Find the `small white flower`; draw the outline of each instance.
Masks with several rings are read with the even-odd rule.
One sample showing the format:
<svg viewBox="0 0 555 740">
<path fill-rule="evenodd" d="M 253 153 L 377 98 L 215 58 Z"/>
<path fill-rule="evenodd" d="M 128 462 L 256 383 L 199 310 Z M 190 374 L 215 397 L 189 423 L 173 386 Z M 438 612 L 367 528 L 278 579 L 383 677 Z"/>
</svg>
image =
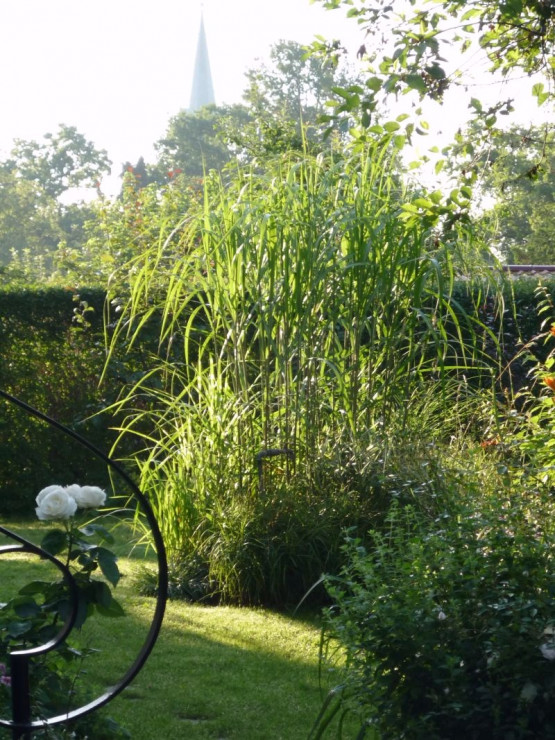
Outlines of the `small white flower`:
<svg viewBox="0 0 555 740">
<path fill-rule="evenodd" d="M 438 620 L 442 621 L 446 619 L 447 619 L 447 615 L 442 611 L 439 611 L 438 615 L 437 616 Z"/>
<path fill-rule="evenodd" d="M 555 660 L 555 646 L 548 644 L 541 644 L 540 649 L 542 656 L 548 660 Z"/>
<path fill-rule="evenodd" d="M 39 520 L 46 520 L 67 519 L 74 515 L 77 508 L 77 502 L 69 495 L 65 489 L 59 486 L 50 486 L 50 490 L 44 489 L 37 497 L 37 504 L 36 513 Z"/>
<path fill-rule="evenodd" d="M 79 486 L 76 484 L 67 487 L 67 493 L 76 501 L 78 508 L 97 508 L 103 506 L 106 500 L 106 494 L 101 488 L 94 486 Z"/>
</svg>

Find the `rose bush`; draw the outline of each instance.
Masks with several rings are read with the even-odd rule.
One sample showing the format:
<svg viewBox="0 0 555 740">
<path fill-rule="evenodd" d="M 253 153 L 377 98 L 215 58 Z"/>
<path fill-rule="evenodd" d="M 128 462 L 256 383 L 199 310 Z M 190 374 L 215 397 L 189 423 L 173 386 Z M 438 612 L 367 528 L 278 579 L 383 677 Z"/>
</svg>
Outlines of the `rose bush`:
<svg viewBox="0 0 555 740">
<path fill-rule="evenodd" d="M 117 586 L 120 576 L 116 555 L 105 546 L 114 543 L 113 535 L 98 521 L 78 521 L 79 512 L 90 517 L 90 510 L 105 506 L 107 495 L 100 487 L 73 484 L 68 486 L 51 485 L 41 490 L 36 497 L 36 515 L 40 521 L 59 521 L 63 526 L 49 530 L 42 539 L 40 547 L 64 563 L 71 573 L 77 589 L 77 613 L 75 628 L 80 629 L 88 617 L 95 612 L 104 616 L 117 617 L 123 615 L 123 610 L 112 594 L 111 587 Z M 10 655 L 12 651 L 43 645 L 56 636 L 67 618 L 70 606 L 69 587 L 62 578 L 54 582 L 34 580 L 21 588 L 16 596 L 0 607 L 0 716 L 6 720 L 11 716 Z M 83 662 L 90 650 L 66 642 L 30 665 L 31 690 L 35 716 L 46 718 L 67 712 L 71 706 L 76 707 L 90 699 L 85 691 L 78 690 L 78 678 L 84 675 Z M 92 737 L 89 730 L 93 724 L 97 738 L 120 738 L 129 736 L 111 720 L 87 717 L 83 722 L 84 734 L 80 734 L 79 723 L 72 725 L 72 738 Z M 66 737 L 65 730 L 59 735 L 55 729 L 45 730 L 44 736 L 50 738 Z"/>
</svg>

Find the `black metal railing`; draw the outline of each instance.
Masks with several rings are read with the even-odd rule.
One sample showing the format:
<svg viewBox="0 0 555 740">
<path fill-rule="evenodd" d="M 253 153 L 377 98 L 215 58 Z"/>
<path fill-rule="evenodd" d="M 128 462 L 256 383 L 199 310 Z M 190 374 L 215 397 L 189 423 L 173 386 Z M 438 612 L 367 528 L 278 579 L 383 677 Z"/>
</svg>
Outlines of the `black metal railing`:
<svg viewBox="0 0 555 740">
<path fill-rule="evenodd" d="M 167 597 L 168 583 L 168 573 L 165 549 L 159 526 L 147 498 L 122 467 L 83 437 L 62 424 L 10 394 L 0 389 L 0 397 L 62 432 L 87 448 L 127 483 L 139 505 L 151 530 L 158 563 L 158 587 L 155 607 L 151 624 L 145 640 L 134 662 L 121 679 L 100 696 L 84 705 L 60 715 L 44 719 L 32 719 L 29 678 L 29 666 L 33 659 L 59 647 L 67 638 L 75 623 L 78 604 L 77 588 L 71 573 L 66 565 L 43 549 L 6 528 L 0 525 L 0 533 L 13 540 L 14 544 L 0 546 L 0 555 L 16 551 L 30 553 L 48 560 L 61 570 L 69 590 L 70 609 L 63 626 L 55 637 L 43 645 L 24 650 L 16 650 L 9 653 L 12 700 L 12 719 L 0 719 L 0 727 L 11 728 L 13 740 L 29 740 L 34 731 L 75 720 L 102 707 L 123 691 L 141 670 L 153 648 L 161 629 Z"/>
</svg>

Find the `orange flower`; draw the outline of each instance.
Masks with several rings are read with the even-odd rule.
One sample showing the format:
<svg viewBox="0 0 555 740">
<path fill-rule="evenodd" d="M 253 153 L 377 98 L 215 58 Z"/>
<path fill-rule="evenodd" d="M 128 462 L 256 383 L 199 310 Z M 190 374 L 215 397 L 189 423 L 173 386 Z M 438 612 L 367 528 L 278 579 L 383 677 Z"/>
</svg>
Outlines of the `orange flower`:
<svg viewBox="0 0 555 740">
<path fill-rule="evenodd" d="M 553 391 L 555 392 L 555 376 L 545 376 L 543 380 L 546 385 Z"/>
<path fill-rule="evenodd" d="M 555 324 L 552 324 L 549 330 L 549 331 L 551 334 L 551 335 L 555 336 Z"/>
<path fill-rule="evenodd" d="M 485 449 L 489 447 L 496 446 L 499 444 L 499 440 L 495 438 L 491 439 L 485 440 L 483 440 L 480 444 L 481 447 Z"/>
</svg>

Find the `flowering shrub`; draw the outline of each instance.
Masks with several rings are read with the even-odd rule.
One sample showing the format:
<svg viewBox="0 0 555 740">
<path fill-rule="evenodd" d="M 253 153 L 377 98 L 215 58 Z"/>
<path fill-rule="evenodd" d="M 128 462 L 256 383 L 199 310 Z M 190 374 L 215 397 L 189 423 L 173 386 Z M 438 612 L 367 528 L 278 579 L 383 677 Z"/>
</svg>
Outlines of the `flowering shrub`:
<svg viewBox="0 0 555 740">
<path fill-rule="evenodd" d="M 555 737 L 555 538 L 534 515 L 533 502 L 522 492 L 519 497 L 500 498 L 480 506 L 462 505 L 457 513 L 426 524 L 410 511 L 392 511 L 389 533 L 372 533 L 370 548 L 351 538 L 346 546 L 349 563 L 339 578 L 327 578 L 327 586 L 334 603 L 327 616 L 328 634 L 343 643 L 348 662 L 341 703 L 324 707 L 329 711 L 350 710 L 358 715 L 363 726 L 374 728 L 382 740 L 435 740 L 464 737 L 470 740 L 522 740 L 534 737 Z M 326 715 L 324 710 L 312 737 L 321 737 Z"/>
<path fill-rule="evenodd" d="M 116 586 L 120 578 L 116 555 L 105 546 L 113 543 L 113 535 L 96 521 L 86 521 L 91 510 L 101 507 L 106 503 L 106 493 L 98 487 L 73 485 L 68 486 L 52 485 L 40 491 L 36 498 L 36 513 L 39 520 L 59 522 L 62 526 L 49 530 L 41 541 L 42 549 L 56 557 L 69 568 L 76 585 L 78 598 L 75 628 L 80 628 L 88 617 L 95 612 L 103 616 L 116 617 L 123 615 L 123 610 L 112 594 L 111 588 Z M 63 577 L 55 582 L 35 580 L 23 586 L 15 597 L 0 607 L 0 716 L 5 719 L 11 718 L 11 705 L 9 671 L 10 652 L 17 649 L 26 649 L 43 645 L 58 634 L 62 625 L 67 619 L 71 605 L 68 586 Z M 77 679 L 82 672 L 82 663 L 90 650 L 77 649 L 66 642 L 30 664 L 31 697 L 34 717 L 46 718 L 67 712 L 85 702 L 85 694 L 78 692 Z M 72 727 L 72 738 L 93 737 L 89 734 L 92 724 L 98 725 L 94 737 L 118 738 L 128 736 L 112 721 L 86 717 L 87 734 L 82 735 Z M 49 729 L 46 736 L 50 738 L 65 737 Z M 100 725 L 109 722 L 109 730 L 104 731 Z"/>
</svg>

